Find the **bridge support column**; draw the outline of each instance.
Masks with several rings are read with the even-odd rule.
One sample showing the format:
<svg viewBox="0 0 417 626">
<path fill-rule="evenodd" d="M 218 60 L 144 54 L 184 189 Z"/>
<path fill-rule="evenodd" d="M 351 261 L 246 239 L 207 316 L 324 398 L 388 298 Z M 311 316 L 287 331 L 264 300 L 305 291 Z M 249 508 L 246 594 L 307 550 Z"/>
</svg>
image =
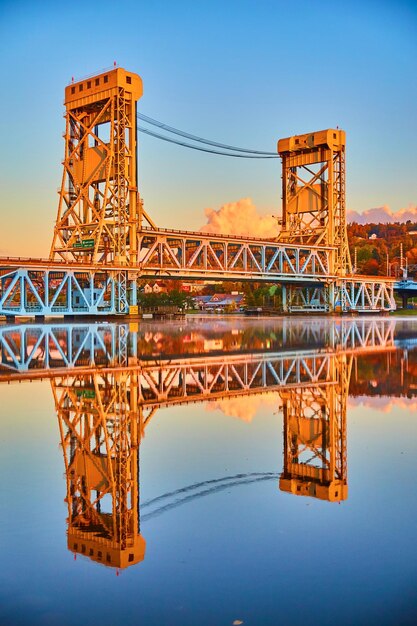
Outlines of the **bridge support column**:
<svg viewBox="0 0 417 626">
<path fill-rule="evenodd" d="M 334 283 L 330 283 L 325 289 L 327 290 L 328 310 L 331 314 L 335 311 L 335 307 L 336 303 L 335 300 L 336 294 L 335 285 Z"/>
<path fill-rule="evenodd" d="M 137 283 L 136 279 L 132 280 L 131 279 L 130 288 L 130 305 L 133 306 L 137 306 Z"/>
<path fill-rule="evenodd" d="M 288 307 L 287 292 L 287 288 L 285 284 L 282 284 L 282 305 L 283 311 L 284 313 L 288 313 Z"/>
<path fill-rule="evenodd" d="M 292 285 L 289 284 L 287 302 L 287 311 L 290 313 L 307 313 L 311 312 L 320 313 L 328 313 L 330 309 L 329 304 L 329 287 L 320 285 L 316 287 L 308 286 L 303 286 L 299 284 Z"/>
<path fill-rule="evenodd" d="M 128 296 L 128 309 L 129 315 L 138 316 L 138 308 L 137 287 L 138 273 L 134 271 L 128 271 L 127 274 Z"/>
</svg>

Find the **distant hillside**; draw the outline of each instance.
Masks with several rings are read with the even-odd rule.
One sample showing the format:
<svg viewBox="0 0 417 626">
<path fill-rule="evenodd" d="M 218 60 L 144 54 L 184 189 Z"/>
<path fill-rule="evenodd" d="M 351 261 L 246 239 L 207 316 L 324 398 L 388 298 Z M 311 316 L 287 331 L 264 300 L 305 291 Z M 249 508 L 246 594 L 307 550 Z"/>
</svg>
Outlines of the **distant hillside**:
<svg viewBox="0 0 417 626">
<path fill-rule="evenodd" d="M 357 249 L 357 269 L 359 273 L 371 275 L 387 275 L 387 251 L 389 255 L 389 260 L 392 275 L 399 275 L 400 255 L 400 244 L 403 244 L 403 253 L 407 260 L 410 270 L 410 274 L 414 276 L 417 272 L 417 222 L 408 221 L 404 223 L 370 223 L 366 224 L 350 223 L 347 227 L 349 245 L 353 264 L 354 260 L 354 250 Z"/>
</svg>

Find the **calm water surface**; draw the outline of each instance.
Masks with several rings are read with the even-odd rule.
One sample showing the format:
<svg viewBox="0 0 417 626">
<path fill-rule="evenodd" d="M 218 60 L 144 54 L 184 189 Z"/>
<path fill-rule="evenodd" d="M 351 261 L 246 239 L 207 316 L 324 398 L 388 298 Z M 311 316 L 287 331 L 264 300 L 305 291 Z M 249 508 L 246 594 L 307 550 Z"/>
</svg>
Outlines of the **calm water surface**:
<svg viewBox="0 0 417 626">
<path fill-rule="evenodd" d="M 412 320 L 377 319 L 295 320 L 195 319 L 175 323 L 34 325 L 0 326 L 1 514 L 0 624 L 11 625 L 184 625 L 417 624 L 417 323 Z"/>
</svg>

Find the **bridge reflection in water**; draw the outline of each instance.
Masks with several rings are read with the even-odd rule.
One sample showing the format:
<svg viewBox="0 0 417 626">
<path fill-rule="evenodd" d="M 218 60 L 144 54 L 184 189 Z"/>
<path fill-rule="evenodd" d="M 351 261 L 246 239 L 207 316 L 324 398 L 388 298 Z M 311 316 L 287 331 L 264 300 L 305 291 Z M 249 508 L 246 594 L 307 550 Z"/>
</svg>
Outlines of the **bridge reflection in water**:
<svg viewBox="0 0 417 626">
<path fill-rule="evenodd" d="M 68 515 L 68 549 L 105 565 L 121 568 L 140 562 L 146 555 L 140 524 L 139 448 L 146 429 L 160 407 L 273 392 L 277 393 L 277 404 L 283 407 L 284 445 L 283 470 L 279 479 L 280 490 L 339 503 L 347 498 L 346 406 L 353 365 L 358 357 L 371 356 L 388 357 L 396 350 L 393 320 L 339 320 L 300 322 L 289 320 L 255 325 L 236 322 L 237 328 L 199 324 L 167 325 L 157 332 L 146 326 L 95 324 L 7 326 L 0 328 L 0 382 L 50 378 L 57 413 L 66 474 Z M 173 494 L 165 494 L 146 504 L 148 518 L 174 505 L 216 490 L 251 481 L 277 479 L 279 474 L 258 474 L 254 473 L 216 479 L 184 488 Z"/>
</svg>

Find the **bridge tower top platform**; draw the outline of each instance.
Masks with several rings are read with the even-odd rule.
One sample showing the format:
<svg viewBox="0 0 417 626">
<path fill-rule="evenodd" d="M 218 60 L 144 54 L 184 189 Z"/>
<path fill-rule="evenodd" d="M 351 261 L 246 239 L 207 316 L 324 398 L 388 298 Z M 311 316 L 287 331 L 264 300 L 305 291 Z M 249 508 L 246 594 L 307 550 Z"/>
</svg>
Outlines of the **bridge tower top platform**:
<svg viewBox="0 0 417 626">
<path fill-rule="evenodd" d="M 50 255 L 51 260 L 79 261 L 86 263 L 103 262 L 127 265 L 137 261 L 137 232 L 139 227 L 141 204 L 138 197 L 137 180 L 137 148 L 136 103 L 143 93 L 141 77 L 120 67 L 72 83 L 65 88 L 66 125 L 65 136 L 65 153 L 58 211 Z"/>
<path fill-rule="evenodd" d="M 346 139 L 344 130 L 334 129 L 328 129 L 310 133 L 279 139 L 277 147 L 283 163 L 282 172 L 282 229 L 278 237 L 279 241 L 290 243 L 330 246 L 335 248 L 331 261 L 330 273 L 342 276 L 351 273 L 351 263 L 347 239 L 345 197 L 345 151 Z"/>
<path fill-rule="evenodd" d="M 65 89 L 65 105 L 67 110 L 75 109 L 97 103 L 103 100 L 103 96 L 113 95 L 118 89 L 124 89 L 126 99 L 130 97 L 136 102 L 143 94 L 143 88 L 142 81 L 139 75 L 127 71 L 119 66 L 115 68 L 103 73 L 87 77 L 76 82 L 71 82 Z"/>
</svg>

